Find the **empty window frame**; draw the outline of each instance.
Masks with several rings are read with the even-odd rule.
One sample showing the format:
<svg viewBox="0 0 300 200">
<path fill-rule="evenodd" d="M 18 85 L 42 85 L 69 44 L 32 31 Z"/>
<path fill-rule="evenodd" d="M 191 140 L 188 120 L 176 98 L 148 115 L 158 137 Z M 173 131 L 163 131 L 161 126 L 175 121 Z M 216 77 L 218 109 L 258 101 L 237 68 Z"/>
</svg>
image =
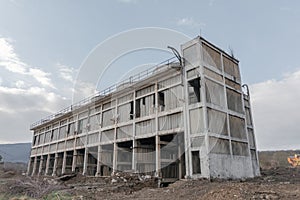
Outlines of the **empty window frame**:
<svg viewBox="0 0 300 200">
<path fill-rule="evenodd" d="M 132 100 L 130 103 L 130 111 L 129 116 L 130 114 L 129 118 L 131 121 L 134 117 L 134 105 Z"/>
<path fill-rule="evenodd" d="M 200 102 L 200 78 L 195 78 L 197 79 L 193 79 L 189 81 L 188 82 L 188 90 L 189 104 L 193 104 L 199 102 Z"/>
<path fill-rule="evenodd" d="M 136 100 L 135 113 L 135 117 L 138 118 L 140 117 L 141 113 L 140 107 L 142 106 L 140 106 L 141 100 L 142 99 L 138 99 Z"/>
<path fill-rule="evenodd" d="M 165 96 L 164 92 L 158 92 L 158 103 L 160 110 L 160 111 L 164 111 L 165 105 Z"/>
<path fill-rule="evenodd" d="M 87 120 L 88 122 L 87 118 L 83 119 L 82 119 L 78 121 L 78 134 L 83 133 L 84 130 L 88 130 L 86 129 L 87 127 Z"/>
<path fill-rule="evenodd" d="M 199 151 L 192 151 L 192 166 L 193 174 L 200 174 L 201 172 L 200 158 L 200 154 Z"/>
<path fill-rule="evenodd" d="M 73 135 L 75 131 L 75 123 L 72 123 L 68 124 L 67 136 L 68 135 Z"/>
</svg>

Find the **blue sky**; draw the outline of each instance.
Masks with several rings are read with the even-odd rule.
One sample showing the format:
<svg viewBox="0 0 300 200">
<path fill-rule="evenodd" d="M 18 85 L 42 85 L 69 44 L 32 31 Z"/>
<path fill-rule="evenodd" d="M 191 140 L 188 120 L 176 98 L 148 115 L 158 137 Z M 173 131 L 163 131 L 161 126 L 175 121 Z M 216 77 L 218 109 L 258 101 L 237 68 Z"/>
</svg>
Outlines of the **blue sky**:
<svg viewBox="0 0 300 200">
<path fill-rule="evenodd" d="M 298 87 L 300 66 L 299 62 L 300 30 L 300 2 L 295 0 L 285 1 L 267 0 L 263 1 L 230 1 L 220 0 L 182 1 L 134 0 L 86 1 L 47 0 L 43 1 L 23 0 L 0 0 L 0 67 L 0 88 L 1 105 L 0 112 L 0 121 L 1 125 L 0 142 L 16 142 L 31 141 L 31 135 L 28 129 L 29 124 L 54 110 L 57 110 L 70 103 L 71 96 L 70 89 L 79 68 L 92 49 L 109 37 L 124 31 L 136 28 L 149 27 L 160 27 L 176 30 L 193 38 L 200 34 L 210 41 L 226 51 L 233 50 L 236 57 L 240 60 L 240 64 L 243 82 L 248 83 L 252 89 L 254 115 L 256 124 L 258 147 L 262 149 L 273 149 L 300 148 L 300 145 L 296 137 L 300 130 L 296 125 L 300 118 L 294 109 L 299 108 L 300 91 Z M 136 60 L 135 65 L 141 64 L 142 60 L 148 63 L 162 61 L 170 56 L 166 53 L 152 52 L 149 57 L 149 52 L 144 52 L 115 63 L 117 65 L 128 64 L 132 60 Z M 286 112 L 292 112 L 293 119 L 284 122 L 282 118 Z M 19 126 L 11 127 L 5 127 L 10 120 L 14 121 Z M 9 61 L 14 63 L 15 69 L 3 66 Z M 288 137 L 282 138 L 281 132 L 288 130 Z M 270 137 L 274 138 L 274 144 L 269 144 Z M 16 109 L 21 109 L 22 115 L 17 114 Z M 268 105 L 276 98 L 275 104 Z M 291 107 L 284 107 L 287 103 Z M 274 123 L 279 125 L 274 128 Z"/>
</svg>

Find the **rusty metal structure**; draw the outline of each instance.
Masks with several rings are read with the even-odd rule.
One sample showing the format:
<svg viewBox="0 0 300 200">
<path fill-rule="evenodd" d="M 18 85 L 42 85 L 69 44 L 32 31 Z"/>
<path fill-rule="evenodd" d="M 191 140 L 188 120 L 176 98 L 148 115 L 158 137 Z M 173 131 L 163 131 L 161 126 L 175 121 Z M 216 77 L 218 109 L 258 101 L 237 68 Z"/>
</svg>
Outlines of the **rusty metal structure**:
<svg viewBox="0 0 300 200">
<path fill-rule="evenodd" d="M 251 111 L 249 90 L 246 85 L 242 85 L 238 60 L 201 37 L 197 37 L 181 46 L 181 54 L 158 65 L 96 94 L 92 97 L 85 99 L 31 125 L 33 136 L 32 147 L 27 175 L 40 175 L 57 176 L 70 173 L 80 173 L 87 176 L 110 176 L 112 172 L 121 171 L 131 171 L 161 177 L 163 181 L 168 182 L 183 178 L 217 177 L 222 178 L 235 178 L 252 177 L 260 175 Z"/>
</svg>

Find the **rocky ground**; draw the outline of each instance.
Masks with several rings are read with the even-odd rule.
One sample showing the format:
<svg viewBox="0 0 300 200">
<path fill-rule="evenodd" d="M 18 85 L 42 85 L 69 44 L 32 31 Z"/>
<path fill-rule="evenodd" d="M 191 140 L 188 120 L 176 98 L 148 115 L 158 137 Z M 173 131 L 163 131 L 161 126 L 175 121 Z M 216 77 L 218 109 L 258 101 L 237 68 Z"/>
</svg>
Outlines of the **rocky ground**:
<svg viewBox="0 0 300 200">
<path fill-rule="evenodd" d="M 91 178 L 80 176 L 73 176 L 56 179 L 42 177 L 38 179 L 31 178 L 20 175 L 12 171 L 4 171 L 0 172 L 0 199 L 54 199 L 58 200 L 63 199 L 96 199 L 162 199 L 166 200 L 183 199 L 203 199 L 207 200 L 230 199 L 300 199 L 300 168 L 281 167 L 262 170 L 262 176 L 253 179 L 241 180 L 180 180 L 166 187 L 157 188 L 157 179 L 152 177 L 125 173 L 118 173 L 111 177 L 103 178 Z"/>
</svg>

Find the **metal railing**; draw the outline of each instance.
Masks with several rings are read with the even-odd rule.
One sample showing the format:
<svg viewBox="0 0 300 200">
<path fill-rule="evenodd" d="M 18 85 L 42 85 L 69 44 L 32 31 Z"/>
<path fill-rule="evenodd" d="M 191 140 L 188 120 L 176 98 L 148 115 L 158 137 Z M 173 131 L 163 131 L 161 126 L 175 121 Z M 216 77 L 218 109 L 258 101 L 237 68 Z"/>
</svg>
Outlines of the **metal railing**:
<svg viewBox="0 0 300 200">
<path fill-rule="evenodd" d="M 67 107 L 53 114 L 43 118 L 40 120 L 30 125 L 30 129 L 32 129 L 36 127 L 52 120 L 58 117 L 73 111 L 74 110 L 80 107 L 88 104 L 94 102 L 100 98 L 104 97 L 118 90 L 128 87 L 128 84 L 130 84 L 138 82 L 147 78 L 161 71 L 172 64 L 178 63 L 177 58 L 173 57 L 160 63 L 146 70 L 134 75 L 129 77 L 129 78 L 115 84 L 86 98 Z"/>
</svg>

